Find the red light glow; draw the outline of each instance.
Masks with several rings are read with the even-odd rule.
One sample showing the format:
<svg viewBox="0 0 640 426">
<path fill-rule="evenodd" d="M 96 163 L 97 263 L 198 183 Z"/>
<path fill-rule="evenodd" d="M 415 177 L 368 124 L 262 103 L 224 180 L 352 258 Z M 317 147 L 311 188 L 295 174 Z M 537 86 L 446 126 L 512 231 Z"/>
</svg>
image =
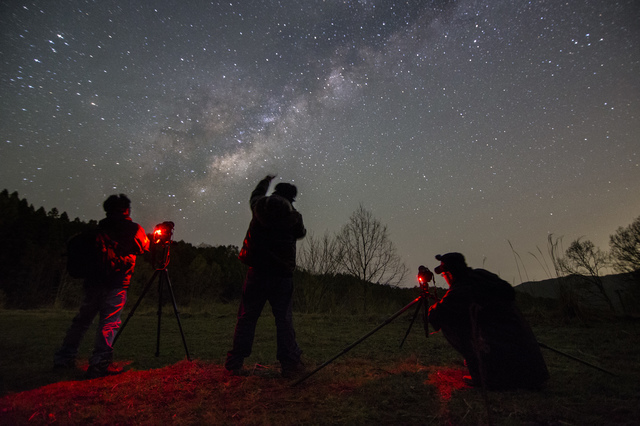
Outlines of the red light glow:
<svg viewBox="0 0 640 426">
<path fill-rule="evenodd" d="M 163 230 L 160 228 L 158 228 L 154 230 L 154 243 L 157 244 L 161 242 L 162 240 L 163 234 Z"/>
<path fill-rule="evenodd" d="M 449 401 L 454 391 L 464 389 L 469 387 L 463 380 L 463 376 L 469 373 L 464 369 L 449 369 L 445 369 L 437 370 L 431 374 L 430 373 L 428 380 L 424 383 L 434 386 L 438 391 L 439 396 L 443 402 Z"/>
</svg>

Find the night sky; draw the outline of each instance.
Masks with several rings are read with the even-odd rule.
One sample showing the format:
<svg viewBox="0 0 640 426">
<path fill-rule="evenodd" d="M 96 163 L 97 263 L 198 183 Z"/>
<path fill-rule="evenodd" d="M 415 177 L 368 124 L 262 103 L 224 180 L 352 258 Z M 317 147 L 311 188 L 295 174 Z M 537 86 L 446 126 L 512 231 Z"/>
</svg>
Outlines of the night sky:
<svg viewBox="0 0 640 426">
<path fill-rule="evenodd" d="M 103 218 L 102 203 L 109 194 L 126 193 L 133 201 L 132 217 L 150 232 L 155 224 L 167 220 L 175 221 L 175 240 L 216 245 L 241 245 L 250 217 L 248 198 L 255 184 L 269 172 L 299 187 L 297 207 L 313 235 L 338 231 L 361 204 L 383 223 L 410 271 L 409 286 L 420 264 L 436 267 L 435 254 L 462 251 L 472 267 L 485 267 L 512 283 L 548 277 L 531 253 L 546 252 L 547 235 L 563 236 L 564 247 L 582 235 L 606 251 L 610 234 L 640 216 L 640 1 L 581 1 L 368 1 L 311 0 L 271 1 L 0 1 L 0 188 L 16 192 L 36 207 L 57 208 L 83 220 Z M 509 242 L 524 260 L 519 273 Z"/>
</svg>

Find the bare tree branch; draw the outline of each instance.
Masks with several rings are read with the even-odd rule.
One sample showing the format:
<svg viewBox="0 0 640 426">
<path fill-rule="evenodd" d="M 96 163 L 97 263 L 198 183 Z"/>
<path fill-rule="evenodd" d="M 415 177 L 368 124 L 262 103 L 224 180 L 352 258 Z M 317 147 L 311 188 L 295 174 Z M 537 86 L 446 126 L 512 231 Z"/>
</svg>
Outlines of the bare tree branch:
<svg viewBox="0 0 640 426">
<path fill-rule="evenodd" d="M 408 270 L 398 255 L 394 245 L 390 240 L 387 227 L 373 217 L 372 213 L 361 206 L 352 214 L 348 222 L 337 236 L 337 242 L 341 256 L 339 262 L 343 271 L 366 282 L 397 286 L 404 278 Z"/>
<path fill-rule="evenodd" d="M 618 272 L 625 273 L 633 273 L 637 281 L 640 275 L 640 217 L 638 217 L 627 227 L 619 227 L 614 235 L 611 235 L 609 245 L 614 269 Z"/>
<path fill-rule="evenodd" d="M 562 271 L 568 274 L 576 275 L 582 277 L 584 281 L 594 286 L 597 290 L 597 295 L 608 304 L 611 311 L 615 310 L 612 301 L 606 292 L 602 278 L 603 270 L 609 266 L 609 259 L 608 254 L 595 247 L 595 245 L 589 240 L 583 240 L 580 238 L 572 242 L 565 253 L 565 257 L 559 260 L 559 265 Z"/>
</svg>

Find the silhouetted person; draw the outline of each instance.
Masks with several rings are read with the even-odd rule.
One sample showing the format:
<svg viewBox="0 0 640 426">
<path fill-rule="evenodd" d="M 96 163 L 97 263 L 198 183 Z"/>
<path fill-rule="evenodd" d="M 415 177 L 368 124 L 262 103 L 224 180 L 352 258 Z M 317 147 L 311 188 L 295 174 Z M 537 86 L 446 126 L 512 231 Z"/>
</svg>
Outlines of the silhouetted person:
<svg viewBox="0 0 640 426">
<path fill-rule="evenodd" d="M 476 386 L 484 385 L 489 389 L 495 390 L 519 388 L 538 388 L 550 377 L 535 336 L 515 303 L 515 291 L 511 285 L 491 272 L 481 269 L 473 269 L 467 266 L 465 259 L 461 253 L 449 253 L 435 256 L 441 263 L 434 271 L 444 277 L 450 287 L 444 297 L 429 308 L 429 321 L 436 330 L 441 330 L 448 342 L 464 357 L 471 376 L 466 376 L 464 380 Z"/>
<path fill-rule="evenodd" d="M 243 287 L 242 295 L 237 317 L 232 349 L 228 352 L 224 368 L 236 374 L 241 374 L 244 359 L 251 354 L 256 325 L 265 304 L 269 300 L 275 320 L 277 331 L 277 358 L 280 362 L 283 376 L 290 378 L 302 373 L 304 369 L 300 359 L 301 351 L 296 341 L 292 317 L 293 272 L 296 265 L 296 241 L 304 237 L 306 233 L 301 214 L 292 206 L 298 191 L 294 185 L 286 183 L 278 183 L 270 196 L 266 196 L 270 183 L 275 176 L 269 174 L 257 184 L 250 197 L 250 206 L 252 213 L 252 218 L 238 258 L 249 267 Z"/>
<path fill-rule="evenodd" d="M 95 338 L 94 346 L 87 373 L 89 379 L 119 373 L 111 365 L 113 354 L 112 343 L 121 323 L 120 318 L 121 312 L 126 302 L 127 292 L 134 269 L 137 254 L 141 254 L 149 248 L 149 241 L 143 228 L 130 219 L 130 200 L 123 194 L 109 196 L 103 205 L 107 217 L 98 223 L 98 231 L 103 232 L 119 246 L 115 253 L 119 266 L 117 272 L 110 271 L 103 265 L 99 265 L 94 272 L 84 279 L 84 298 L 78 312 L 67 331 L 61 347 L 54 356 L 54 367 L 74 367 L 80 343 L 96 315 L 99 315 L 99 323 Z"/>
</svg>

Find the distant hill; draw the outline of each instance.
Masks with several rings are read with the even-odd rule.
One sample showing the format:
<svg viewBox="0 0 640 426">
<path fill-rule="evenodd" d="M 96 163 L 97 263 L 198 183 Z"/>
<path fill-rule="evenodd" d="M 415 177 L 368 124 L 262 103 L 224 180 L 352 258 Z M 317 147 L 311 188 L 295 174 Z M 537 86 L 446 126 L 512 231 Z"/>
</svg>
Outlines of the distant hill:
<svg viewBox="0 0 640 426">
<path fill-rule="evenodd" d="M 539 281 L 532 281 L 526 282 L 514 287 L 516 291 L 522 292 L 530 295 L 534 297 L 546 298 L 550 298 L 554 299 L 559 297 L 560 286 L 562 282 L 566 282 L 567 277 L 550 279 Z M 620 293 L 625 291 L 631 283 L 630 274 L 614 274 L 601 277 L 608 296 L 614 304 L 617 310 L 621 308 Z M 585 296 L 587 299 L 591 297 L 591 293 L 585 291 Z M 590 290 L 595 292 L 595 289 Z"/>
</svg>

